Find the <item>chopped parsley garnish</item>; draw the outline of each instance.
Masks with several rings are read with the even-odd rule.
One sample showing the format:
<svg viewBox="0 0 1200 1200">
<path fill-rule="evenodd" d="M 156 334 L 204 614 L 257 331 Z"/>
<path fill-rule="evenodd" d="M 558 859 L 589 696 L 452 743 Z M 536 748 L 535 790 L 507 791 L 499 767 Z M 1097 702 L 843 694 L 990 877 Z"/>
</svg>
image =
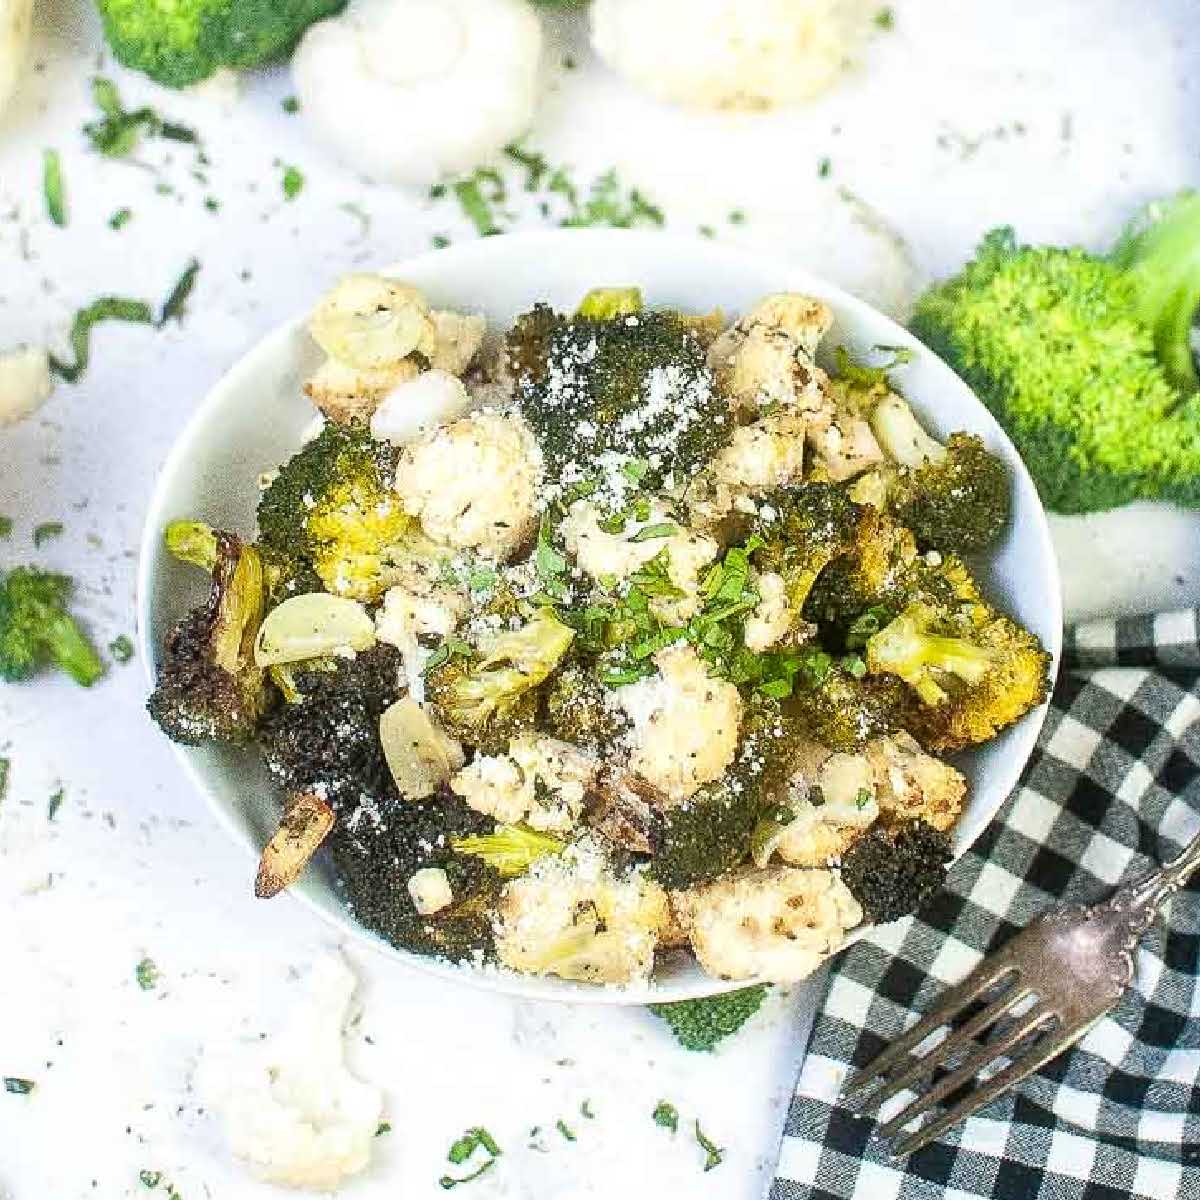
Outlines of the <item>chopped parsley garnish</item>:
<svg viewBox="0 0 1200 1200">
<path fill-rule="evenodd" d="M 668 522 L 645 525 L 634 534 L 630 541 L 636 543 L 672 537 L 680 531 L 678 525 Z"/>
<path fill-rule="evenodd" d="M 832 168 L 831 160 L 828 156 L 824 156 L 819 160 L 817 172 L 819 178 L 829 178 Z"/>
<path fill-rule="evenodd" d="M 856 794 L 855 801 L 856 808 L 860 810 L 864 809 L 871 801 L 872 797 L 871 792 L 865 788 L 859 788 Z"/>
<path fill-rule="evenodd" d="M 728 220 L 730 224 L 737 225 L 745 225 L 746 217 L 744 210 L 737 209 L 731 211 L 728 215 Z"/>
<path fill-rule="evenodd" d="M 299 99 L 295 96 L 287 96 L 281 102 L 281 107 L 284 112 L 290 115 L 293 115 L 299 112 L 301 107 Z"/>
<path fill-rule="evenodd" d="M 120 230 L 131 220 L 133 215 L 131 209 L 127 207 L 122 207 L 114 212 L 110 217 L 108 223 L 110 228 L 114 230 Z"/>
<path fill-rule="evenodd" d="M 289 202 L 295 199 L 304 188 L 305 178 L 302 172 L 293 165 L 286 165 L 283 172 L 281 185 L 284 198 Z"/>
<path fill-rule="evenodd" d="M 64 800 L 65 793 L 63 788 L 59 787 L 49 798 L 47 810 L 47 820 L 53 823 Z"/>
<path fill-rule="evenodd" d="M 703 1171 L 707 1172 L 722 1164 L 724 1151 L 716 1146 L 704 1133 L 697 1119 L 694 1123 L 695 1140 L 706 1153 L 706 1159 Z"/>
<path fill-rule="evenodd" d="M 181 321 L 186 304 L 193 288 L 200 269 L 200 263 L 193 258 L 175 284 L 163 305 L 157 324 L 161 327 L 171 320 Z"/>
<path fill-rule="evenodd" d="M 844 671 L 853 678 L 858 679 L 864 678 L 867 673 L 867 666 L 865 661 L 860 655 L 850 654 L 842 658 L 841 664 Z"/>
<path fill-rule="evenodd" d="M 153 990 L 157 985 L 159 974 L 157 966 L 153 960 L 148 957 L 144 957 L 135 966 L 135 977 L 139 987 L 143 990 Z"/>
<path fill-rule="evenodd" d="M 662 1099 L 657 1105 L 653 1111 L 652 1117 L 656 1125 L 669 1130 L 673 1134 L 677 1132 L 679 1123 L 679 1116 L 678 1111 L 674 1105 Z"/>
<path fill-rule="evenodd" d="M 198 136 L 193 129 L 179 123 L 165 120 L 148 107 L 125 110 L 115 84 L 107 78 L 97 77 L 92 80 L 92 97 L 101 114 L 100 119 L 84 125 L 83 132 L 93 148 L 107 157 L 125 157 L 135 149 L 142 134 L 190 144 L 198 143 Z"/>
<path fill-rule="evenodd" d="M 6 538 L 10 536 L 13 529 L 14 523 L 12 517 L 6 516 L 0 516 L 0 538 Z"/>
<path fill-rule="evenodd" d="M 873 18 L 873 22 L 876 27 L 885 31 L 892 31 L 895 26 L 895 15 L 892 6 L 885 6 L 876 11 Z"/>
<path fill-rule="evenodd" d="M 221 205 L 220 201 L 215 196 L 206 196 L 203 202 L 205 209 L 214 214 L 220 211 Z"/>
<path fill-rule="evenodd" d="M 3 800 L 7 790 L 8 779 L 11 767 L 11 760 L 6 757 L 0 757 L 0 800 Z"/>
<path fill-rule="evenodd" d="M 62 535 L 64 528 L 63 522 L 44 522 L 35 527 L 32 534 L 32 540 L 35 547 L 41 548 L 46 542 Z"/>
<path fill-rule="evenodd" d="M 163 1173 L 158 1171 L 140 1170 L 138 1178 L 142 1185 L 149 1189 L 157 1188 L 162 1181 L 163 1177 Z"/>
<path fill-rule="evenodd" d="M 864 647 L 869 639 L 876 634 L 894 619 L 895 614 L 885 606 L 877 605 L 865 610 L 850 624 L 845 637 L 845 644 L 849 650 L 857 650 Z"/>
<path fill-rule="evenodd" d="M 60 157 L 58 151 L 53 149 L 45 149 L 43 156 L 43 193 L 47 213 L 52 222 L 59 227 L 65 227 L 68 221 L 64 182 Z"/>
<path fill-rule="evenodd" d="M 28 1095 L 33 1091 L 36 1085 L 34 1081 L 18 1077 L 4 1077 L 4 1088 L 6 1092 L 19 1095 Z"/>
<path fill-rule="evenodd" d="M 577 1137 L 573 1130 L 561 1119 L 556 1120 L 556 1127 L 565 1140 L 569 1142 L 573 1142 L 577 1141 Z"/>
<path fill-rule="evenodd" d="M 487 1130 L 481 1127 L 472 1127 L 453 1142 L 447 1154 L 447 1160 L 455 1166 L 463 1166 L 479 1151 L 487 1156 L 480 1166 L 467 1175 L 458 1177 L 443 1175 L 439 1180 L 439 1186 L 445 1191 L 479 1178 L 493 1167 L 502 1152 L 498 1145 Z"/>
<path fill-rule="evenodd" d="M 377 1127 L 375 1135 L 377 1137 L 383 1136 L 392 1132 L 392 1126 L 389 1122 L 385 1121 L 380 1123 Z"/>
<path fill-rule="evenodd" d="M 581 1115 L 586 1119 L 595 1119 L 595 1113 L 589 1099 L 585 1099 L 580 1106 Z"/>
<path fill-rule="evenodd" d="M 484 237 L 499 234 L 501 231 L 494 218 L 491 201 L 484 196 L 478 176 L 456 182 L 453 186 L 453 191 L 465 215 L 474 225 L 478 233 Z"/>
<path fill-rule="evenodd" d="M 70 333 L 70 340 L 74 361 L 66 362 L 50 355 L 50 369 L 70 384 L 77 382 L 86 371 L 90 360 L 90 334 L 94 326 L 106 321 L 120 321 L 139 324 L 154 324 L 154 315 L 149 305 L 144 302 L 116 296 L 106 296 L 98 299 L 75 314 Z"/>
<path fill-rule="evenodd" d="M 434 235 L 431 240 L 433 247 L 437 249 L 443 249 L 451 245 L 451 240 L 447 237 L 443 235 Z"/>
<path fill-rule="evenodd" d="M 699 225 L 697 231 L 700 236 L 710 240 L 716 238 L 716 230 L 712 225 L 706 224 Z"/>
</svg>

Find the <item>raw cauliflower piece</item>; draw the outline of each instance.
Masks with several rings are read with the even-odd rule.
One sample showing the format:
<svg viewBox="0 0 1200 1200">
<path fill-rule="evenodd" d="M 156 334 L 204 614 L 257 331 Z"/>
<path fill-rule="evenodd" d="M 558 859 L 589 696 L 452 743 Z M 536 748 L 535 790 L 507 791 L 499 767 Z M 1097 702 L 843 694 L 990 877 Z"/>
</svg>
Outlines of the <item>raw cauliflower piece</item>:
<svg viewBox="0 0 1200 1200">
<path fill-rule="evenodd" d="M 938 830 L 949 830 L 959 818 L 966 792 L 966 779 L 954 767 L 924 752 L 912 736 L 904 731 L 868 742 L 864 751 L 872 770 L 880 809 L 888 816 L 899 819 L 920 818 Z"/>
<path fill-rule="evenodd" d="M 20 422 L 35 412 L 50 395 L 53 387 L 49 369 L 49 358 L 46 349 L 29 347 L 0 354 L 0 428 Z"/>
<path fill-rule="evenodd" d="M 742 702 L 735 685 L 709 675 L 707 666 L 691 645 L 677 644 L 660 651 L 655 657 L 658 674 L 616 689 L 615 697 L 632 722 L 630 768 L 676 802 L 690 797 L 705 783 L 720 778 L 733 760 L 737 749 Z"/>
<path fill-rule="evenodd" d="M 835 871 L 771 867 L 747 870 L 705 886 L 672 895 L 673 908 L 683 924 L 700 965 L 713 976 L 725 979 L 790 983 L 806 977 L 845 942 L 845 934 L 863 921 L 863 910 Z"/>
<path fill-rule="evenodd" d="M 651 500 L 649 515 L 645 520 L 630 520 L 620 534 L 609 533 L 601 527 L 601 514 L 594 504 L 585 499 L 574 501 L 560 527 L 565 547 L 583 571 L 596 580 L 609 577 L 621 580 L 628 578 L 665 550 L 668 558 L 667 573 L 673 585 L 685 594 L 681 597 L 655 597 L 650 606 L 661 620 L 680 622 L 692 617 L 699 608 L 698 586 L 702 570 L 715 559 L 719 551 L 718 543 L 706 535 L 697 533 L 678 523 L 662 499 Z M 642 529 L 661 524 L 673 526 L 674 532 L 666 536 L 634 541 Z"/>
<path fill-rule="evenodd" d="M 470 171 L 521 135 L 531 123 L 537 91 L 542 38 L 540 21 L 526 0 L 353 0 L 340 16 L 311 25 L 292 57 L 291 70 L 303 117 L 343 161 L 378 182 L 426 185 L 443 176 Z"/>
<path fill-rule="evenodd" d="M 497 955 L 504 964 L 519 972 L 595 983 L 628 984 L 648 980 L 653 968 L 654 954 L 661 933 L 672 925 L 666 892 L 639 867 L 619 875 L 610 865 L 599 843 L 589 839 L 572 844 L 561 854 L 541 857 L 526 874 L 506 884 L 501 895 L 495 931 Z"/>
<path fill-rule="evenodd" d="M 469 806 L 505 824 L 524 822 L 535 829 L 557 833 L 569 832 L 578 822 L 583 810 L 585 798 L 598 773 L 599 764 L 594 758 L 567 742 L 539 735 L 521 735 L 511 741 L 507 755 L 478 757 L 450 781 L 451 790 L 463 797 Z"/>
<path fill-rule="evenodd" d="M 506 561 L 532 537 L 537 521 L 537 497 L 543 474 L 542 456 L 528 425 L 518 416 L 487 409 L 432 431 L 405 449 L 398 465 L 395 487 L 407 512 L 420 520 L 424 532 L 435 541 L 458 548 L 474 550 L 497 561 Z"/>
<path fill-rule="evenodd" d="M 203 1069 L 211 1105 L 221 1113 L 232 1152 L 262 1181 L 328 1193 L 368 1166 L 383 1109 L 382 1091 L 357 1079 L 346 1068 L 343 1032 L 356 980 L 340 956 L 330 955 L 315 962 L 308 980 L 308 994 L 279 1034 L 247 1044 L 228 1063 L 206 1063 Z"/>
<path fill-rule="evenodd" d="M 357 420 L 369 420 L 388 394 L 418 377 L 419 367 L 410 359 L 403 360 L 395 366 L 376 370 L 363 370 L 333 358 L 328 358 L 304 384 L 304 391 L 318 409 L 330 420 L 344 424 Z"/>
<path fill-rule="evenodd" d="M 738 407 L 752 409 L 779 404 L 804 414 L 811 427 L 825 427 L 833 414 L 833 405 L 826 392 L 827 376 L 814 362 L 816 349 L 833 322 L 832 312 L 824 302 L 801 294 L 781 293 L 765 297 L 758 305 L 718 337 L 709 350 L 708 362 L 719 384 Z"/>
<path fill-rule="evenodd" d="M 806 774 L 794 780 L 797 794 L 792 806 L 795 816 L 772 840 L 772 847 L 783 861 L 795 866 L 824 866 L 841 854 L 879 818 L 880 809 L 875 796 L 875 785 L 870 765 L 864 754 L 830 753 L 813 776 Z"/>
<path fill-rule="evenodd" d="M 701 108 L 758 110 L 803 101 L 828 87 L 843 71 L 864 27 L 852 0 L 647 0 L 593 0 L 592 41 L 597 53 L 610 67 L 661 99 Z"/>
</svg>

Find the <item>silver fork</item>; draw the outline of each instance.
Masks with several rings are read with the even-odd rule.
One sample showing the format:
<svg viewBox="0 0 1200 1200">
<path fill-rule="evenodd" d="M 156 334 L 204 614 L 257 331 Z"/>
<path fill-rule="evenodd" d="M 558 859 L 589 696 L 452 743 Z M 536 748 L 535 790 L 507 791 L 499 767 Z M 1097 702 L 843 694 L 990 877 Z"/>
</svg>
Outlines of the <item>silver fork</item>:
<svg viewBox="0 0 1200 1200">
<path fill-rule="evenodd" d="M 1133 950 L 1166 902 L 1200 866 L 1200 834 L 1175 859 L 1143 879 L 1118 889 L 1108 900 L 1094 906 L 1065 905 L 1038 918 L 943 994 L 937 1006 L 873 1060 L 846 1081 L 846 1095 L 880 1079 L 884 1084 L 866 1100 L 880 1104 L 921 1082 L 943 1064 L 948 1072 L 878 1129 L 881 1137 L 892 1139 L 902 1128 L 1006 1058 L 1008 1062 L 953 1105 L 892 1145 L 892 1156 L 901 1157 L 915 1151 L 1013 1087 L 1081 1039 L 1116 1004 L 1133 979 Z M 952 1025 L 974 1001 L 984 1006 L 922 1054 L 914 1051 L 942 1026 Z"/>
</svg>

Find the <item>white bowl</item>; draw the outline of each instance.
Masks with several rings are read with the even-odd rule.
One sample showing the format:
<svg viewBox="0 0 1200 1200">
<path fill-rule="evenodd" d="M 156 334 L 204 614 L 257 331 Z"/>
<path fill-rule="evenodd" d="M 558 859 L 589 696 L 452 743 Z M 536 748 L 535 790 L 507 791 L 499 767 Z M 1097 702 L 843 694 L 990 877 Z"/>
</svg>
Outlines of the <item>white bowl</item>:
<svg viewBox="0 0 1200 1200">
<path fill-rule="evenodd" d="M 435 305 L 483 312 L 492 327 L 502 327 L 539 299 L 569 311 L 589 288 L 600 285 L 639 285 L 650 303 L 700 312 L 717 306 L 736 314 L 770 291 L 808 292 L 828 302 L 836 318 L 825 344 L 864 353 L 876 345 L 905 346 L 914 354 L 902 377 L 905 394 L 932 429 L 942 435 L 961 428 L 977 433 L 1009 466 L 1013 481 L 1013 518 L 1006 536 L 978 572 L 986 595 L 1038 634 L 1057 662 L 1061 639 L 1060 587 L 1046 519 L 1031 480 L 1010 442 L 989 413 L 954 373 L 904 329 L 866 304 L 802 270 L 703 241 L 624 231 L 571 231 L 488 238 L 429 253 L 387 270 L 424 289 Z M 173 561 L 162 546 L 161 530 L 173 518 L 192 517 L 248 534 L 254 533 L 259 473 L 287 459 L 296 449 L 314 413 L 300 386 L 319 361 L 301 315 L 266 338 L 238 363 L 203 400 L 165 462 L 146 517 L 139 573 L 138 618 L 143 661 L 152 679 L 165 633 L 204 593 L 196 572 Z M 290 892 L 347 934 L 412 967 L 488 989 L 543 999 L 632 1004 L 706 996 L 745 985 L 712 980 L 682 953 L 667 962 L 652 986 L 614 989 L 443 963 L 395 948 L 351 919 L 333 888 L 328 868 L 318 861 Z M 175 747 L 185 770 L 231 836 L 256 858 L 276 825 L 278 797 L 254 751 Z M 1016 784 L 1040 730 L 1045 710 L 1037 710 L 988 745 L 958 758 L 971 783 L 968 805 L 955 831 L 958 855 L 976 839 Z M 247 862 L 246 887 L 254 874 Z"/>
</svg>

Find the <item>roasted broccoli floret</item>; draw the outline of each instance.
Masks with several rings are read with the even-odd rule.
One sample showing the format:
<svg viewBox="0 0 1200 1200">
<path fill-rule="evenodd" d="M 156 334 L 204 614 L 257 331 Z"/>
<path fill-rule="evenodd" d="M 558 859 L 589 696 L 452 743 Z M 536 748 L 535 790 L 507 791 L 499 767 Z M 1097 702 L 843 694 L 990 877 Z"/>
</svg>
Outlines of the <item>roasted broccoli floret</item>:
<svg viewBox="0 0 1200 1200">
<path fill-rule="evenodd" d="M 550 608 L 542 608 L 517 629 L 502 628 L 477 639 L 474 646 L 462 647 L 426 672 L 427 693 L 447 734 L 486 753 L 503 753 L 514 736 L 535 726 L 539 705 L 537 690 L 569 650 L 575 632 L 560 622 Z"/>
<path fill-rule="evenodd" d="M 402 655 L 392 646 L 381 643 L 348 659 L 330 659 L 292 669 L 286 679 L 291 701 L 279 707 L 264 720 L 259 737 L 265 760 L 273 776 L 288 793 L 315 791 L 325 798 L 340 817 L 354 812 L 363 800 L 380 804 L 400 804 L 379 737 L 379 717 L 402 694 Z"/>
<path fill-rule="evenodd" d="M 918 819 L 904 822 L 890 829 L 875 827 L 855 841 L 842 857 L 840 870 L 842 881 L 862 906 L 868 921 L 878 923 L 894 921 L 916 910 L 942 886 L 952 851 L 949 835 Z"/>
<path fill-rule="evenodd" d="M 987 450 L 979 437 L 961 432 L 952 433 L 944 446 L 923 429 L 908 404 L 895 394 L 889 394 L 876 405 L 870 423 L 880 445 L 900 467 L 887 494 L 889 510 L 927 547 L 960 554 L 981 551 L 997 539 L 1006 526 L 1010 515 L 1010 482 L 1005 464 Z"/>
<path fill-rule="evenodd" d="M 458 961 L 491 958 L 493 946 L 493 916 L 503 882 L 501 876 L 481 858 L 454 851 L 453 840 L 492 834 L 493 820 L 474 811 L 446 789 L 428 801 L 399 800 L 380 807 L 377 814 L 357 822 L 338 820 L 326 843 L 337 874 L 337 883 L 355 919 L 401 948 Z M 432 867 L 446 871 L 453 898 L 450 905 L 429 916 L 419 913 L 406 885 L 417 870 Z"/>
<path fill-rule="evenodd" d="M 264 574 L 259 551 L 231 534 L 215 530 L 216 552 L 209 598 L 180 621 L 166 638 L 156 686 L 146 706 L 151 716 L 173 741 L 194 746 L 206 741 L 239 742 L 250 741 L 273 696 L 264 672 L 254 661 L 254 643 L 264 612 Z"/>
<path fill-rule="evenodd" d="M 55 665 L 82 686 L 91 686 L 103 672 L 103 665 L 94 647 L 67 611 L 67 602 L 74 584 L 68 576 L 42 571 L 34 567 L 16 567 L 0 580 L 0 678 L 10 682 L 23 681 L 44 665 Z"/>
<path fill-rule="evenodd" d="M 679 314 L 664 312 L 627 313 L 608 319 L 562 316 L 542 305 L 517 320 L 508 340 L 508 363 L 516 384 L 518 405 L 541 445 L 550 477 L 574 484 L 589 481 L 588 472 L 601 454 L 637 468 L 646 487 L 658 486 L 669 473 L 677 481 L 686 480 L 728 442 L 734 431 L 727 401 L 716 388 L 701 339 Z"/>
<path fill-rule="evenodd" d="M 850 500 L 845 489 L 836 485 L 822 482 L 776 491 L 767 496 L 760 510 L 771 517 L 758 522 L 752 560 L 757 570 L 777 573 L 784 579 L 789 606 L 797 613 L 802 610 L 819 576 L 835 560 L 851 551 L 859 537 L 859 523 L 870 511 Z"/>
<path fill-rule="evenodd" d="M 958 275 L 920 298 L 912 323 L 914 332 L 951 364 L 992 410 L 1014 441 L 1048 506 L 1060 512 L 1084 512 L 1113 507 L 1138 498 L 1163 499 L 1194 506 L 1200 502 L 1200 403 L 1189 337 L 1200 293 L 1200 194 L 1187 193 L 1152 208 L 1133 226 L 1112 255 L 1103 258 L 1078 248 L 1020 246 L 1011 229 L 996 229 L 985 238 L 974 259 Z"/>
<path fill-rule="evenodd" d="M 556 738 L 595 751 L 607 747 L 628 728 L 628 719 L 613 697 L 612 692 L 601 683 L 592 670 L 580 663 L 571 663 L 555 674 L 547 686 L 545 696 L 545 721 L 547 732 Z"/>
<path fill-rule="evenodd" d="M 906 727 L 909 710 L 914 707 L 905 685 L 897 679 L 885 676 L 858 678 L 850 674 L 842 663 L 832 667 L 819 682 L 807 687 L 798 687 L 784 703 L 785 712 L 798 730 L 814 741 L 838 751 L 851 752 L 861 749 L 869 740 Z"/>
<path fill-rule="evenodd" d="M 282 467 L 259 502 L 258 521 L 262 551 L 274 574 L 273 598 L 310 589 L 303 581 L 309 567 L 332 594 L 368 602 L 375 601 L 394 580 L 397 569 L 417 556 L 433 552 L 391 487 L 397 452 L 389 445 L 375 441 L 364 426 L 330 423 Z"/>
<path fill-rule="evenodd" d="M 648 1005 L 650 1011 L 667 1022 L 676 1038 L 685 1049 L 698 1052 L 711 1052 L 720 1042 L 739 1031 L 747 1021 L 757 1013 L 768 993 L 768 985 L 761 984 L 716 996 L 674 1003 Z"/>
<path fill-rule="evenodd" d="M 596 320 L 610 320 L 617 317 L 641 312 L 644 307 L 643 297 L 640 289 L 635 287 L 603 287 L 593 289 L 584 296 L 577 310 L 577 316 Z"/>
<path fill-rule="evenodd" d="M 249 68 L 286 54 L 309 24 L 340 11 L 346 0 L 97 0 L 105 34 L 117 61 L 171 87 L 185 87 L 207 78 L 221 67 Z"/>
</svg>

